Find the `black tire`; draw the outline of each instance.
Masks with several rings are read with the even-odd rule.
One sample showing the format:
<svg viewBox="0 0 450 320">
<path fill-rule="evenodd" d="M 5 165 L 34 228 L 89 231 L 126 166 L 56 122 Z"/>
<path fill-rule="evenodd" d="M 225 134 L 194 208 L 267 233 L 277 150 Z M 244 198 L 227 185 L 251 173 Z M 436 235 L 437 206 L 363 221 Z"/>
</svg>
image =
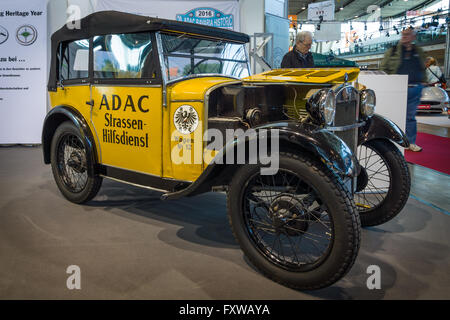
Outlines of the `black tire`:
<svg viewBox="0 0 450 320">
<path fill-rule="evenodd" d="M 94 169 L 94 159 L 87 160 L 87 153 L 83 138 L 76 126 L 71 121 L 66 121 L 57 128 L 52 139 L 51 150 L 51 165 L 54 178 L 59 189 L 65 198 L 72 202 L 80 204 L 88 201 L 95 197 L 101 186 L 102 182 L 102 178 L 95 174 Z"/>
<path fill-rule="evenodd" d="M 398 148 L 391 141 L 378 139 L 369 141 L 358 147 L 357 153 L 359 162 L 367 174 L 365 183 L 363 183 L 362 190 L 356 192 L 354 196 L 354 200 L 359 211 L 362 226 L 374 226 L 382 224 L 394 218 L 403 208 L 408 200 L 411 184 L 409 170 L 405 160 Z"/>
<path fill-rule="evenodd" d="M 356 258 L 360 243 L 360 220 L 351 195 L 345 188 L 340 179 L 318 162 L 290 153 L 280 153 L 279 172 L 273 176 L 260 176 L 260 166 L 252 165 L 244 165 L 236 171 L 230 184 L 227 196 L 228 217 L 233 233 L 244 253 L 255 267 L 267 277 L 286 286 L 301 290 L 312 290 L 329 286 L 343 277 L 351 268 Z M 264 233 L 268 236 L 278 237 L 279 243 L 278 257 L 275 242 L 271 250 L 263 242 L 269 245 L 272 240 L 260 234 Z M 312 247 L 319 249 L 319 242 L 325 242 L 325 247 L 323 251 L 318 250 L 317 259 L 311 252 Z M 255 221 L 261 217 L 255 212 L 261 208 L 266 212 L 267 220 Z M 273 181 L 273 190 L 280 190 L 277 195 L 270 191 L 268 196 L 265 190 L 270 190 L 270 181 Z M 281 249 L 289 247 L 289 242 L 292 250 L 290 256 Z M 253 202 L 253 211 L 256 215 L 251 214 L 250 202 Z M 306 262 L 307 256 L 314 258 Z M 261 187 L 254 182 L 259 180 Z M 287 188 L 278 188 L 285 184 Z M 265 186 L 264 178 L 269 184 Z M 287 200 L 289 208 L 285 209 Z M 320 206 L 314 209 L 315 203 Z M 312 234 L 318 229 L 317 235 Z M 295 251 L 301 247 L 300 251 Z"/>
</svg>

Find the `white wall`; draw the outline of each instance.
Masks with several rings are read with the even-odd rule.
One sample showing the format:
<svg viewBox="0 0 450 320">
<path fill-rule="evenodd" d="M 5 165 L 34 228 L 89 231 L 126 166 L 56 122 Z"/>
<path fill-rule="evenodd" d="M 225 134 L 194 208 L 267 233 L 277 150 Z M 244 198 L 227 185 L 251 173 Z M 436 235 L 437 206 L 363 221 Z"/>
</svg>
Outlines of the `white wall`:
<svg viewBox="0 0 450 320">
<path fill-rule="evenodd" d="M 251 35 L 255 33 L 264 33 L 264 2 L 261 0 L 240 0 L 240 22 L 241 32 Z"/>
</svg>

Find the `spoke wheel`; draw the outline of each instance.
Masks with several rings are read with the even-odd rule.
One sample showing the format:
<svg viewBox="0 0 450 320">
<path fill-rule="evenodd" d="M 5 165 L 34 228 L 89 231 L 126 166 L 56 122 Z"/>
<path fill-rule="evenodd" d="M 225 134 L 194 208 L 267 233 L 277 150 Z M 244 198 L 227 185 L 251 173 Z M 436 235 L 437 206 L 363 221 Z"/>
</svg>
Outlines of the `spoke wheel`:
<svg viewBox="0 0 450 320">
<path fill-rule="evenodd" d="M 247 231 L 255 245 L 266 258 L 279 266 L 292 271 L 303 271 L 310 270 L 321 263 L 328 256 L 334 237 L 333 223 L 326 207 L 320 200 L 315 190 L 294 172 L 282 169 L 275 176 L 262 176 L 256 173 L 250 180 L 244 194 L 243 208 L 245 215 L 245 220 Z"/>
<path fill-rule="evenodd" d="M 62 181 L 67 189 L 74 193 L 80 193 L 86 186 L 88 178 L 86 159 L 86 151 L 83 144 L 79 138 L 71 133 L 68 133 L 61 137 L 57 150 L 58 171 Z"/>
<path fill-rule="evenodd" d="M 357 189 L 354 195 L 354 201 L 359 211 L 362 226 L 375 226 L 386 222 L 394 218 L 402 209 L 406 203 L 409 196 L 410 186 L 410 179 L 409 170 L 403 156 L 395 145 L 387 140 L 371 140 L 359 146 L 357 152 L 358 160 L 362 168 L 362 173 L 358 176 Z"/>
<path fill-rule="evenodd" d="M 359 249 L 360 231 L 359 217 L 350 194 L 341 181 L 335 174 L 318 162 L 293 153 L 280 153 L 278 172 L 273 176 L 261 175 L 259 165 L 243 165 L 235 173 L 230 184 L 227 197 L 228 216 L 233 233 L 243 251 L 254 266 L 266 276 L 282 284 L 296 289 L 309 290 L 326 287 L 337 281 L 349 271 L 355 260 Z"/>
<path fill-rule="evenodd" d="M 56 130 L 52 139 L 51 152 L 51 160 L 53 176 L 58 187 L 62 194 L 69 200 L 75 203 L 83 203 L 92 199 L 98 193 L 103 179 L 94 173 L 94 159 L 92 159 L 92 152 L 89 153 L 84 142 L 84 138 L 72 122 L 63 122 Z"/>
<path fill-rule="evenodd" d="M 392 187 L 392 175 L 386 160 L 375 147 L 370 144 L 359 146 L 357 151 L 358 159 L 363 171 L 358 180 L 358 187 L 354 197 L 355 203 L 361 213 L 365 212 L 373 208 L 379 207 L 385 200 L 389 191 Z"/>
</svg>

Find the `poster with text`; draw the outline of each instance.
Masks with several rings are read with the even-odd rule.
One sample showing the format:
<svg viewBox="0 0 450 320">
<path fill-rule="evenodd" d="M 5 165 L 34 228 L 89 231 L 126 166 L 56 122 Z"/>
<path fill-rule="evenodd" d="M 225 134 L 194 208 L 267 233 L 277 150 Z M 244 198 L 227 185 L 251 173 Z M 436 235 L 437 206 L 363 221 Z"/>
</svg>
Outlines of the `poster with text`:
<svg viewBox="0 0 450 320">
<path fill-rule="evenodd" d="M 136 0 L 97 0 L 96 11 L 113 10 L 148 16 L 193 23 L 239 31 L 239 4 L 238 0 L 206 1 L 166 0 L 150 0 L 146 1 Z"/>
<path fill-rule="evenodd" d="M 47 96 L 47 65 L 47 33 L 46 0 L 1 0 L 0 15 L 0 144 L 40 144 L 43 122 L 46 114 Z"/>
<path fill-rule="evenodd" d="M 335 7 L 335 3 L 334 0 L 328 0 L 330 1 L 326 1 L 313 3 L 308 4 L 308 20 L 319 20 L 320 22 L 320 17 L 322 17 L 323 21 L 329 21 L 334 20 Z"/>
</svg>

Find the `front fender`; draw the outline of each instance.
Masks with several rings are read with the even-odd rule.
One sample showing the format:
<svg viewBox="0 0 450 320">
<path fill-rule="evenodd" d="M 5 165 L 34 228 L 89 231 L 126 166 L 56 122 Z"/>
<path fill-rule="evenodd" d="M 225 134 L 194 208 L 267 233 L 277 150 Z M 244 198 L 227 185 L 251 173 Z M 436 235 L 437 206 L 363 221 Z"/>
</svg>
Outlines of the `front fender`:
<svg viewBox="0 0 450 320">
<path fill-rule="evenodd" d="M 53 136 L 58 126 L 65 121 L 71 121 L 78 129 L 83 138 L 87 151 L 88 161 L 91 160 L 97 163 L 97 155 L 94 140 L 88 125 L 83 116 L 75 109 L 69 106 L 57 106 L 49 111 L 44 121 L 42 136 L 43 155 L 45 164 L 50 164 L 51 160 L 51 144 Z"/>
<path fill-rule="evenodd" d="M 279 135 L 279 150 L 287 149 L 294 152 L 306 153 L 311 157 L 323 163 L 329 168 L 343 177 L 353 177 L 357 175 L 358 167 L 356 158 L 346 144 L 338 137 L 331 132 L 311 124 L 305 124 L 292 121 L 288 121 L 269 124 L 254 128 L 258 134 L 262 130 L 278 129 Z M 231 152 L 235 152 L 241 144 L 247 144 L 250 138 L 244 135 L 237 138 L 227 144 L 216 156 L 195 182 L 194 182 L 186 188 L 173 193 L 167 193 L 162 196 L 163 199 L 175 199 L 184 196 L 190 196 L 210 191 L 212 187 L 220 185 L 225 185 L 230 182 L 237 165 L 226 164 L 226 155 Z"/>
<path fill-rule="evenodd" d="M 378 114 L 374 114 L 370 119 L 366 120 L 366 124 L 359 128 L 358 135 L 358 146 L 368 141 L 376 139 L 387 139 L 400 145 L 401 146 L 406 148 L 409 147 L 409 142 L 405 134 L 395 123 L 388 119 Z"/>
<path fill-rule="evenodd" d="M 295 122 L 296 121 L 290 121 L 286 122 L 276 123 L 265 125 L 257 129 L 279 129 L 279 135 L 281 143 L 285 142 L 298 147 L 300 151 L 307 152 L 313 157 L 318 159 L 331 169 L 344 177 L 354 177 L 357 173 L 357 161 L 352 152 L 348 147 L 346 143 L 333 133 L 327 130 L 312 124 Z"/>
</svg>

